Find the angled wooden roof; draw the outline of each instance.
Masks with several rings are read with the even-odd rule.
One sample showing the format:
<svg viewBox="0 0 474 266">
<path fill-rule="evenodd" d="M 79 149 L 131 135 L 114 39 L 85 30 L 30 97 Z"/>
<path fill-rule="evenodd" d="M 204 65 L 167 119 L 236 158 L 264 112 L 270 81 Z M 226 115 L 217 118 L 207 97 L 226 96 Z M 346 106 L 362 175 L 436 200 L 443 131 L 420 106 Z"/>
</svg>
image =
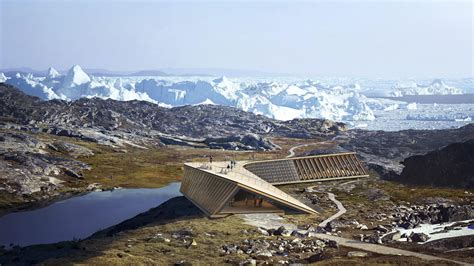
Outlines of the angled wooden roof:
<svg viewBox="0 0 474 266">
<path fill-rule="evenodd" d="M 182 182 L 181 191 L 185 196 L 210 216 L 217 215 L 234 193 L 240 188 L 253 192 L 286 206 L 308 213 L 317 213 L 316 211 L 297 200 L 266 181 L 260 178 L 243 167 L 243 164 L 239 163 L 230 171 L 225 174 L 229 162 L 213 162 L 211 168 L 210 164 L 206 166 L 201 163 L 185 163 L 185 175 Z"/>
<path fill-rule="evenodd" d="M 368 176 L 366 171 L 354 153 L 336 154 L 261 161 L 241 161 L 229 172 L 227 168 L 229 162 L 213 162 L 212 165 L 207 163 L 185 163 L 184 175 L 180 190 L 184 195 L 210 217 L 219 217 L 221 212 L 236 193 L 241 189 L 260 196 L 287 207 L 308 213 L 317 213 L 316 211 L 274 186 L 280 184 L 294 183 L 333 179 L 350 178 Z"/>
</svg>

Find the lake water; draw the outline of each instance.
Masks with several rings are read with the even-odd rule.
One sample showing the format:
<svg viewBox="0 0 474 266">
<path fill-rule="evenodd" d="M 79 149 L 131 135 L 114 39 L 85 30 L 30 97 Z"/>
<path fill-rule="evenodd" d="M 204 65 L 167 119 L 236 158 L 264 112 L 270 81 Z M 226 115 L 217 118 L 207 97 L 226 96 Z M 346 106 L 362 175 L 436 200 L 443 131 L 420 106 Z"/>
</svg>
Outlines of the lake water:
<svg viewBox="0 0 474 266">
<path fill-rule="evenodd" d="M 28 211 L 8 214 L 0 218 L 0 245 L 7 247 L 11 244 L 23 246 L 35 244 L 43 244 L 69 240 L 86 238 L 99 230 L 104 229 L 133 217 L 138 214 L 158 206 L 167 200 L 182 195 L 179 191 L 180 183 L 172 183 L 166 187 L 155 189 L 120 189 L 112 191 L 94 192 L 54 203 L 44 208 Z"/>
</svg>

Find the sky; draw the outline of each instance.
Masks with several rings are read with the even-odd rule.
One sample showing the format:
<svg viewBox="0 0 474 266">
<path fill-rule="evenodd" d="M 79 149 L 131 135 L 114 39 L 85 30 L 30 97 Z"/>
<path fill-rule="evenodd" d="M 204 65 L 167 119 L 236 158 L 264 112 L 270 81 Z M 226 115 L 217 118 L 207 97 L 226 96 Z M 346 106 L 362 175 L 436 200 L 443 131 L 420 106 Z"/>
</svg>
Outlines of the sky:
<svg viewBox="0 0 474 266">
<path fill-rule="evenodd" d="M 51 66 L 62 70 L 78 64 L 85 68 L 93 68 L 115 70 L 134 70 L 176 68 L 214 68 L 237 69 L 311 76 L 337 76 L 387 78 L 418 77 L 474 77 L 473 27 L 474 5 L 472 1 L 359 1 L 265 2 L 196 1 L 190 2 L 86 0 L 69 1 L 65 0 L 0 0 L 0 68 L 29 67 L 41 71 Z"/>
</svg>

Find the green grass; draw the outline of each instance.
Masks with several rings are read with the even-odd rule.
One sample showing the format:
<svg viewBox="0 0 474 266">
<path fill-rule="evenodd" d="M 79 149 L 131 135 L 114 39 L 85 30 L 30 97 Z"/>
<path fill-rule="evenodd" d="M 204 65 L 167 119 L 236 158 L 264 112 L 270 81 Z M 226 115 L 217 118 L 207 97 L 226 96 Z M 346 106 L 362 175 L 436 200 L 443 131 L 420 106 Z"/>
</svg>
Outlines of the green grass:
<svg viewBox="0 0 474 266">
<path fill-rule="evenodd" d="M 13 194 L 8 193 L 4 192 L 0 192 L 0 215 L 3 215 L 2 210 L 14 207 L 14 206 L 18 206 L 23 203 L 23 202 L 22 198 Z"/>
<path fill-rule="evenodd" d="M 135 187 L 144 187 L 148 188 L 159 187 L 175 181 L 180 181 L 183 174 L 183 163 L 193 161 L 207 161 L 205 156 L 212 155 L 215 161 L 222 160 L 226 157 L 233 158 L 236 160 L 247 160 L 251 154 L 255 154 L 256 159 L 265 159 L 284 158 L 287 153 L 287 148 L 302 142 L 310 142 L 315 140 L 283 139 L 273 139 L 276 143 L 282 146 L 282 150 L 267 152 L 252 152 L 219 150 L 173 146 L 145 149 L 141 149 L 133 147 L 126 147 L 127 153 L 118 152 L 114 149 L 93 143 L 75 142 L 76 144 L 85 146 L 94 151 L 95 155 L 90 157 L 78 158 L 91 166 L 93 170 L 85 172 L 85 182 L 90 183 L 96 182 L 108 186 Z"/>
<path fill-rule="evenodd" d="M 437 197 L 459 201 L 465 200 L 474 201 L 473 190 L 450 188 L 431 187 L 425 186 L 405 185 L 395 182 L 385 181 L 381 181 L 374 185 L 384 190 L 391 196 L 393 201 L 401 201 L 416 202 L 425 200 L 427 198 L 433 197 L 433 198 Z M 472 194 L 465 194 L 464 191 L 470 191 Z"/>
</svg>

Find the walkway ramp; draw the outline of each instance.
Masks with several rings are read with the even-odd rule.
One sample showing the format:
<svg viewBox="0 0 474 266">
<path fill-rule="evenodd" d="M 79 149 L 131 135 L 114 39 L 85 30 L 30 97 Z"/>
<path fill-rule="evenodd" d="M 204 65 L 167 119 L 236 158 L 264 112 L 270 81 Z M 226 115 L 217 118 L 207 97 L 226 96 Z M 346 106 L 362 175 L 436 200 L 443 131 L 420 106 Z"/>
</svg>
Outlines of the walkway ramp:
<svg viewBox="0 0 474 266">
<path fill-rule="evenodd" d="M 274 185 L 308 182 L 323 181 L 368 177 L 368 172 L 361 162 L 357 157 L 354 151 L 349 153 L 344 153 L 320 155 L 272 160 L 253 162 L 247 162 L 244 167 L 261 178 Z"/>
</svg>

